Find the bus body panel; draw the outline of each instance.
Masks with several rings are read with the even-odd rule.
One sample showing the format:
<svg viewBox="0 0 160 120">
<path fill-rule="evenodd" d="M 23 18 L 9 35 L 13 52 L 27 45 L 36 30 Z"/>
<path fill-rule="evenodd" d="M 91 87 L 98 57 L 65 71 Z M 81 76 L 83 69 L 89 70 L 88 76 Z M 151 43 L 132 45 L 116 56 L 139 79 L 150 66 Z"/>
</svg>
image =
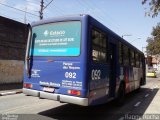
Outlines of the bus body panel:
<svg viewBox="0 0 160 120">
<path fill-rule="evenodd" d="M 113 53 L 112 53 L 114 57 L 114 60 L 108 60 L 108 62 L 102 63 L 97 63 L 93 62 L 92 57 L 92 42 L 91 33 L 92 29 L 102 30 L 106 35 L 109 34 L 108 30 L 104 28 L 104 26 L 100 24 L 95 20 L 91 18 L 89 20 L 89 32 L 90 30 L 89 39 L 90 45 L 88 46 L 90 50 L 90 55 L 89 53 L 90 59 L 89 57 L 90 73 L 90 82 L 89 91 L 90 89 L 89 98 L 89 103 L 92 105 L 102 104 L 107 102 L 108 101 L 112 100 L 116 95 L 116 92 L 118 88 L 118 79 L 115 78 L 118 78 L 118 73 L 116 67 L 117 67 L 116 62 L 117 57 L 116 54 L 116 40 L 111 41 L 109 37 L 107 45 L 112 42 L 114 47 L 113 49 L 114 49 Z M 112 72 L 116 74 L 113 75 L 113 79 L 111 76 Z M 111 61 L 113 64 L 113 66 L 111 66 Z M 110 56 L 108 54 L 107 57 L 109 57 Z M 109 59 L 111 58 L 107 58 Z"/>
<path fill-rule="evenodd" d="M 72 89 L 81 91 L 81 96 L 84 97 L 87 91 L 86 92 L 85 86 L 83 81 L 84 77 L 83 78 L 84 74 L 82 70 L 81 72 L 81 69 L 85 69 L 84 65 L 79 61 L 75 62 L 71 61 L 56 61 L 53 59 L 54 60 L 53 62 L 49 62 L 46 60 L 33 60 L 33 64 L 31 68 L 31 78 L 27 78 L 26 76 L 25 82 L 28 83 L 32 83 L 34 91 L 35 90 L 44 91 L 46 86 L 54 89 L 54 93 L 61 94 L 67 94 L 68 90 Z"/>
<path fill-rule="evenodd" d="M 128 93 L 134 90 L 139 88 L 140 87 L 140 83 L 142 76 L 142 71 L 141 73 L 142 69 L 141 68 L 131 67 L 125 67 L 127 66 L 123 67 L 125 66 L 122 67 L 121 65 L 120 70 L 120 75 L 119 77 L 122 82 L 124 79 L 126 86 L 125 84 L 126 89 L 125 87 L 126 93 Z"/>
<path fill-rule="evenodd" d="M 90 73 L 91 72 L 90 84 L 89 91 L 90 89 L 90 93 L 89 97 L 90 96 L 89 100 L 90 104 L 94 105 L 99 104 L 106 103 L 107 99 L 109 99 L 110 95 L 109 97 L 109 75 L 110 71 L 109 69 L 109 65 L 105 64 L 107 65 L 102 64 L 98 65 L 100 64 L 93 64 L 91 65 L 91 69 Z"/>
<path fill-rule="evenodd" d="M 113 59 L 109 61 L 108 66 L 107 64 L 97 63 L 93 63 L 92 58 L 92 54 L 90 54 L 90 61 L 91 71 L 90 69 L 91 74 L 90 85 L 90 96 L 91 96 L 89 100 L 91 104 L 95 105 L 96 104 L 101 104 L 106 102 L 117 97 L 119 87 L 121 82 L 124 81 L 125 85 L 125 89 L 126 93 L 128 93 L 140 87 L 140 83 L 142 78 L 142 74 L 144 69 L 144 65 L 143 67 L 143 71 L 142 68 L 126 66 L 122 65 L 124 66 L 119 65 L 118 48 L 118 42 L 121 41 L 122 38 L 121 38 L 116 35 L 111 31 L 100 24 L 95 20 L 94 19 L 90 19 L 89 24 L 90 22 L 90 29 L 94 28 L 94 27 L 99 30 L 104 32 L 107 36 L 108 37 L 109 53 L 108 57 L 110 57 L 110 53 L 113 46 L 114 53 L 112 54 L 114 57 L 114 61 Z M 105 73 L 106 79 L 104 79 L 103 74 L 99 80 L 95 80 L 92 78 L 93 74 L 92 71 L 100 71 L 103 73 Z M 127 42 L 123 41 L 123 43 L 132 49 L 132 45 L 128 44 Z M 114 77 L 112 78 L 108 75 L 113 74 Z M 90 53 L 91 53 L 92 50 L 90 45 Z M 138 50 L 134 48 L 136 52 Z M 114 65 L 112 67 L 111 64 L 113 64 Z M 113 70 L 115 72 L 110 72 Z M 90 40 L 91 41 L 92 41 L 91 37 Z M 92 43 L 93 42 L 89 43 L 92 44 Z M 113 63 L 111 62 L 113 60 Z"/>
</svg>

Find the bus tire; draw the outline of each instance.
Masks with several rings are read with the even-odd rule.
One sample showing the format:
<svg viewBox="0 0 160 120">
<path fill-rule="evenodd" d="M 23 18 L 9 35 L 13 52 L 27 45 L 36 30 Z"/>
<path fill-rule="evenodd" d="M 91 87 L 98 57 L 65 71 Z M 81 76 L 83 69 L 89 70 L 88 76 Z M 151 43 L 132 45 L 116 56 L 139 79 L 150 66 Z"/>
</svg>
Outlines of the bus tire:
<svg viewBox="0 0 160 120">
<path fill-rule="evenodd" d="M 139 93 L 141 89 L 140 85 L 138 89 L 137 87 L 136 91 L 135 89 L 136 93 Z"/>
<path fill-rule="evenodd" d="M 136 90 L 137 93 L 139 93 L 141 89 L 142 81 L 142 77 L 139 84 L 139 86 Z"/>
<path fill-rule="evenodd" d="M 118 93 L 116 100 L 116 104 L 119 106 L 122 106 L 124 104 L 125 100 L 125 87 L 124 83 L 121 83 L 119 88 Z"/>
</svg>

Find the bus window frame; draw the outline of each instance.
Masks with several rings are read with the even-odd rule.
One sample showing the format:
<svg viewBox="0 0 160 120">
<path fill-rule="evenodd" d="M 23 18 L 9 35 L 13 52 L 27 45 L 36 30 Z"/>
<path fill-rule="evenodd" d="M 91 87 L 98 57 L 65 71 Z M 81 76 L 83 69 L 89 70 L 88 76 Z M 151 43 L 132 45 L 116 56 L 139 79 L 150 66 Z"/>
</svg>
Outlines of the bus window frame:
<svg viewBox="0 0 160 120">
<path fill-rule="evenodd" d="M 121 41 L 119 41 L 118 46 L 118 50 L 119 60 L 119 64 L 123 66 L 124 64 L 124 51 L 123 53 L 124 46 Z M 120 56 L 121 58 L 121 64 L 120 61 Z M 121 46 L 121 50 L 120 48 Z M 121 52 L 121 56 L 120 54 Z"/>
<path fill-rule="evenodd" d="M 128 56 L 129 62 L 129 66 L 131 66 L 131 48 L 128 47 Z"/>
<path fill-rule="evenodd" d="M 123 60 L 124 58 L 123 65 L 126 66 L 130 66 L 129 61 L 129 47 L 127 45 L 123 44 Z M 127 53 L 126 51 L 127 49 Z M 127 55 L 127 56 L 126 57 L 126 55 Z"/>
<path fill-rule="evenodd" d="M 108 42 L 109 44 L 108 39 L 108 35 L 106 34 L 107 33 L 97 27 L 93 26 L 91 27 L 90 28 L 90 33 L 91 47 L 91 59 L 92 63 L 99 64 L 108 64 L 109 62 L 109 49 L 108 46 L 109 48 Z M 93 58 L 92 54 L 93 50 L 93 43 L 92 34 L 92 30 L 96 30 L 96 31 L 105 35 L 106 45 L 106 50 L 105 48 L 106 55 L 105 62 L 103 61 L 94 61 Z"/>
<path fill-rule="evenodd" d="M 140 68 L 140 55 L 137 51 L 135 54 L 135 59 L 136 63 L 135 67 L 138 68 Z"/>
<path fill-rule="evenodd" d="M 83 22 L 82 20 L 68 20 L 70 21 L 66 20 L 68 21 L 64 21 L 52 22 L 46 23 L 33 26 L 32 27 L 31 25 L 32 31 L 34 26 L 35 27 L 49 24 L 59 23 L 64 22 L 62 23 L 71 22 L 80 22 L 81 26 L 81 30 L 79 31 L 81 31 L 80 38 L 80 51 L 79 55 L 75 56 L 36 56 L 32 54 L 31 55 L 29 54 L 29 56 L 33 58 L 34 57 L 59 57 L 64 58 L 68 57 L 66 58 L 72 57 L 76 58 L 74 57 L 80 57 L 82 53 L 82 41 L 83 43 L 82 39 L 83 38 L 82 35 L 83 30 L 82 32 L 83 29 L 84 31 Z M 31 38 L 31 40 L 30 47 L 31 45 L 32 47 L 32 45 L 33 41 L 32 43 L 33 39 Z M 29 49 L 29 51 L 30 53 L 31 47 Z M 33 37 L 33 32 L 32 33 L 32 37 Z"/>
</svg>

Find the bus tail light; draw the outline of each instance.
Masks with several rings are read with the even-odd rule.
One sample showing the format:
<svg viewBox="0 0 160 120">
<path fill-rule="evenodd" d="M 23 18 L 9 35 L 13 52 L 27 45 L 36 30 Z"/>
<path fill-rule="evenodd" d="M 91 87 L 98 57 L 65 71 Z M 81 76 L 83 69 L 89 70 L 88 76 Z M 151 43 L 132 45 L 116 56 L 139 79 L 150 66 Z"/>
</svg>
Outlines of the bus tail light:
<svg viewBox="0 0 160 120">
<path fill-rule="evenodd" d="M 24 83 L 23 86 L 25 88 L 32 88 L 34 86 L 31 84 Z"/>
<path fill-rule="evenodd" d="M 77 90 L 68 90 L 68 94 L 80 96 L 81 94 L 81 92 Z"/>
</svg>

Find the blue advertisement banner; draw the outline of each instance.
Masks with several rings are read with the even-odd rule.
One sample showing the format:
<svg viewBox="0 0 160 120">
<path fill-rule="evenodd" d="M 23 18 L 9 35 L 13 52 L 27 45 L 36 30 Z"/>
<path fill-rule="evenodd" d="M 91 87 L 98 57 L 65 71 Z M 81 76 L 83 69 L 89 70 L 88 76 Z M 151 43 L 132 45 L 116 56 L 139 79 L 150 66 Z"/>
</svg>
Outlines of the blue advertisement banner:
<svg viewBox="0 0 160 120">
<path fill-rule="evenodd" d="M 79 56 L 80 54 L 80 50 L 81 32 L 81 22 L 79 21 L 74 21 L 70 22 L 62 22 L 46 24 L 33 27 L 32 42 L 31 46 L 30 55 L 35 56 Z"/>
</svg>

